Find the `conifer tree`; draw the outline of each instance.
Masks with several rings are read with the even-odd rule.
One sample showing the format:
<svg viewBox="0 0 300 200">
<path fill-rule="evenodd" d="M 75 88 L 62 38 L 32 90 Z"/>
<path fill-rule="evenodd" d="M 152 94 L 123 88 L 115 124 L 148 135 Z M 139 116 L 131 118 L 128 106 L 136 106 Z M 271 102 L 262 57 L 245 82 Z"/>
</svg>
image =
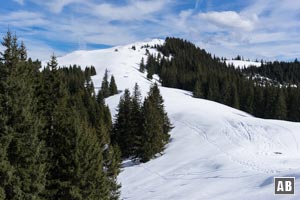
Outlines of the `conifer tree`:
<svg viewBox="0 0 300 200">
<path fill-rule="evenodd" d="M 194 87 L 193 96 L 196 98 L 202 98 L 203 97 L 201 83 L 199 80 L 197 80 Z"/>
<path fill-rule="evenodd" d="M 2 42 L 1 43 L 4 48 L 5 48 L 4 52 L 1 52 L 1 60 L 5 62 L 4 63 L 8 66 L 8 68 L 12 67 L 13 52 L 12 47 L 13 49 L 13 38 L 12 34 L 10 30 L 8 30 L 6 36 L 4 37 Z"/>
<path fill-rule="evenodd" d="M 112 200 L 118 200 L 120 195 L 120 191 L 121 185 L 117 183 L 117 177 L 120 172 L 121 156 L 121 152 L 118 146 L 116 145 L 109 145 L 109 146 L 106 151 L 104 159 L 105 159 L 105 163 L 104 163 L 107 170 L 106 169 L 106 174 L 108 178 L 108 182 L 110 189 L 109 199 Z"/>
<path fill-rule="evenodd" d="M 102 82 L 101 87 L 101 91 L 104 98 L 106 98 L 110 96 L 109 84 L 108 79 L 108 71 L 106 68 L 105 72 Z"/>
<path fill-rule="evenodd" d="M 268 85 L 265 87 L 264 94 L 264 100 L 265 98 L 264 105 L 264 117 L 269 118 L 273 118 L 275 111 L 274 105 L 276 100 L 276 89 Z"/>
<path fill-rule="evenodd" d="M 131 127 L 133 134 L 133 145 L 132 143 L 133 149 L 133 156 L 137 158 L 139 157 L 140 151 L 143 145 L 142 141 L 143 133 L 143 123 L 142 108 L 142 104 L 141 93 L 138 84 L 136 83 L 134 87 L 134 90 L 132 96 L 132 102 L 131 121 Z"/>
<path fill-rule="evenodd" d="M 19 63 L 17 38 L 15 35 L 12 40 L 7 40 L 4 47 L 11 48 L 11 59 L 5 60 L 6 53 L 3 53 L 4 64 L 1 64 L 1 80 L 0 85 L 1 91 L 0 95 L 1 103 L 0 108 L 3 108 L 3 102 L 5 106 L 0 119 L 2 123 L 0 123 L 1 129 L 0 138 L 2 147 L 0 150 L 3 154 L 0 158 L 0 163 L 2 170 L 0 170 L 1 175 L 0 186 L 0 196 L 10 199 L 40 199 L 40 195 L 44 188 L 45 184 L 45 155 L 42 142 L 39 137 L 42 129 L 42 123 L 37 114 L 36 101 L 34 97 L 36 78 L 33 74 L 38 73 L 36 66 L 30 62 L 26 62 Z M 10 32 L 5 38 L 9 38 Z M 6 48 L 5 52 L 10 52 Z M 6 43 L 10 41 L 11 44 Z"/>
<path fill-rule="evenodd" d="M 254 105 L 253 107 L 254 97 L 254 90 L 253 85 L 255 85 L 251 82 L 246 85 L 248 86 L 245 86 L 246 90 L 244 99 L 245 99 L 244 108 L 243 110 L 249 113 L 253 113 L 253 109 Z"/>
<path fill-rule="evenodd" d="M 140 157 L 142 162 L 146 162 L 155 156 L 155 154 L 162 152 L 170 137 L 169 132 L 172 128 L 170 121 L 164 109 L 163 100 L 161 95 L 157 84 L 155 83 L 150 89 L 148 96 L 145 100 L 143 106 L 144 126 L 144 130 L 143 134 L 142 139 L 143 146 L 140 151 L 141 153 Z"/>
<path fill-rule="evenodd" d="M 290 87 L 289 86 L 288 91 L 289 95 L 288 93 L 287 108 L 287 116 L 288 120 L 297 121 L 299 121 L 300 119 L 300 113 L 299 96 L 299 91 L 298 89 L 294 89 Z"/>
<path fill-rule="evenodd" d="M 146 70 L 147 68 L 147 77 L 148 79 L 152 79 L 153 74 L 154 76 L 155 70 L 155 63 L 156 65 L 155 59 L 153 55 L 149 55 L 147 61 Z"/>
<path fill-rule="evenodd" d="M 128 89 L 126 89 L 123 95 L 120 99 L 120 101 L 118 107 L 118 112 L 116 116 L 116 120 L 113 127 L 113 134 L 112 138 L 114 143 L 118 144 L 120 148 L 122 155 L 123 158 L 127 158 L 133 154 L 133 130 L 131 129 L 132 125 L 132 119 L 131 121 L 132 113 L 132 103 L 130 93 Z"/>
<path fill-rule="evenodd" d="M 27 52 L 26 47 L 23 41 L 22 40 L 19 50 L 19 57 L 20 55 L 19 59 L 22 61 L 26 61 L 27 59 Z"/>
<path fill-rule="evenodd" d="M 20 55 L 18 42 L 16 34 L 15 33 L 12 39 L 12 64 L 14 66 L 16 66 L 19 61 L 19 59 Z"/>
<path fill-rule="evenodd" d="M 258 86 L 254 88 L 254 99 L 255 99 L 254 103 L 253 107 L 254 105 L 253 111 L 255 116 L 262 117 L 264 117 L 264 103 L 263 88 Z"/>
<path fill-rule="evenodd" d="M 141 62 L 139 66 L 139 71 L 143 73 L 145 72 L 145 68 L 144 57 L 143 59 L 142 57 Z"/>
<path fill-rule="evenodd" d="M 114 76 L 112 75 L 110 80 L 109 87 L 110 95 L 113 95 L 118 94 L 118 91 Z"/>
<path fill-rule="evenodd" d="M 8 67 L 7 65 L 0 62 L 0 145 L 0 199 L 6 199 L 7 197 L 6 192 L 10 192 L 10 188 L 12 176 L 13 169 L 9 162 L 7 155 L 8 148 L 12 139 L 11 129 L 8 125 L 9 115 L 10 110 L 9 106 L 10 100 L 8 93 Z"/>
<path fill-rule="evenodd" d="M 239 109 L 240 103 L 239 105 L 239 100 L 236 87 L 235 84 L 232 84 L 231 87 L 231 94 L 230 107 L 231 105 L 234 109 L 235 108 Z"/>
<path fill-rule="evenodd" d="M 51 71 L 56 70 L 57 70 L 58 64 L 57 59 L 54 53 L 53 53 L 50 58 L 50 60 L 51 61 L 47 62 L 47 69 L 48 67 Z"/>
<path fill-rule="evenodd" d="M 277 95 L 274 106 L 274 113 L 273 117 L 276 119 L 280 119 L 282 120 L 286 119 L 287 115 L 287 110 L 286 103 L 282 89 L 278 88 L 277 91 Z"/>
</svg>

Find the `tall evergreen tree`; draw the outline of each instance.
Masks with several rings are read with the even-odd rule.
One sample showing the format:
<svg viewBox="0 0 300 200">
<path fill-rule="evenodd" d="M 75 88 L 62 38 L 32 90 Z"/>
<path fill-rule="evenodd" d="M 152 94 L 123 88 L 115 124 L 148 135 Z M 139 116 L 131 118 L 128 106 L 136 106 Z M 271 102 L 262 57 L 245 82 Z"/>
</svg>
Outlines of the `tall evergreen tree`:
<svg viewBox="0 0 300 200">
<path fill-rule="evenodd" d="M 152 158 L 158 153 L 162 152 L 164 150 L 164 146 L 168 143 L 169 137 L 170 137 L 169 132 L 172 128 L 171 124 L 166 112 L 165 112 L 163 103 L 163 99 L 161 95 L 157 84 L 155 83 L 150 89 L 148 96 L 145 100 L 143 105 L 144 127 L 144 131 L 142 139 L 143 145 L 141 149 L 141 153 L 140 157 L 142 162 L 146 162 Z"/>
<path fill-rule="evenodd" d="M 20 55 L 19 59 L 22 61 L 26 61 L 27 59 L 27 52 L 26 47 L 23 41 L 22 40 L 19 50 L 19 57 Z"/>
<path fill-rule="evenodd" d="M 118 107 L 118 112 L 115 118 L 116 118 L 113 128 L 113 134 L 112 138 L 113 140 L 120 148 L 122 155 L 123 158 L 126 158 L 132 155 L 133 155 L 133 130 L 131 129 L 132 125 L 132 119 L 131 121 L 132 113 L 132 103 L 131 99 L 130 92 L 127 88 L 123 95 L 120 99 L 120 101 Z"/>
<path fill-rule="evenodd" d="M 109 84 L 108 79 L 108 71 L 106 68 L 105 72 L 102 82 L 101 87 L 101 91 L 104 98 L 106 98 L 110 96 Z"/>
<path fill-rule="evenodd" d="M 9 115 L 10 111 L 10 107 L 9 105 L 11 101 L 8 94 L 9 89 L 8 80 L 9 73 L 8 72 L 9 70 L 7 65 L 0 62 L 0 199 L 6 199 L 7 197 L 6 193 L 11 192 L 10 189 L 11 182 L 13 169 L 8 159 L 7 152 L 12 139 L 12 132 L 11 127 L 8 126 Z M 3 56 L 2 59 L 4 59 Z"/>
<path fill-rule="evenodd" d="M 154 76 L 155 70 L 156 61 L 153 55 L 149 55 L 147 61 L 146 70 L 147 68 L 147 77 L 148 79 L 152 79 L 153 74 Z"/>
<path fill-rule="evenodd" d="M 120 191 L 121 185 L 117 183 L 117 177 L 120 172 L 121 156 L 121 152 L 118 146 L 116 145 L 111 145 L 107 148 L 106 153 L 105 160 L 106 174 L 108 178 L 108 182 L 110 189 L 109 199 L 112 200 L 118 200 L 120 195 Z"/>
<path fill-rule="evenodd" d="M 142 57 L 141 62 L 139 66 L 139 71 L 143 73 L 145 72 L 145 68 L 144 57 L 143 59 Z"/>
<path fill-rule="evenodd" d="M 274 105 L 274 113 L 273 117 L 276 119 L 281 119 L 283 120 L 287 118 L 287 108 L 286 103 L 282 89 L 278 88 L 276 92 L 277 94 L 276 99 Z"/>
<path fill-rule="evenodd" d="M 288 89 L 287 110 L 287 116 L 288 120 L 299 121 L 300 119 L 300 115 L 299 94 L 299 89 L 295 89 L 290 87 Z"/>
<path fill-rule="evenodd" d="M 4 169 L 0 172 L 2 177 L 0 185 L 4 190 L 0 190 L 0 195 L 8 199 L 39 199 L 45 185 L 45 153 L 43 147 L 43 143 L 39 138 L 42 128 L 42 123 L 37 114 L 36 101 L 34 97 L 36 73 L 38 73 L 36 66 L 30 62 L 26 62 L 19 63 L 19 54 L 18 49 L 17 38 L 15 35 L 12 40 L 7 40 L 4 47 L 11 48 L 11 59 L 5 60 L 6 53 L 2 54 L 5 61 L 1 66 L 2 77 L 1 86 L 1 99 L 5 101 L 5 108 L 3 114 L 0 118 L 3 119 L 1 125 L 4 129 L 0 136 L 3 153 L 0 163 Z M 9 31 L 5 39 L 10 37 Z M 8 49 L 4 50 L 9 53 Z M 6 43 L 10 41 L 11 44 Z"/>
<path fill-rule="evenodd" d="M 203 96 L 202 91 L 201 82 L 197 80 L 194 87 L 193 96 L 196 98 L 202 98 Z"/>
<path fill-rule="evenodd" d="M 118 94 L 118 91 L 114 76 L 112 75 L 110 80 L 109 87 L 110 95 L 113 95 Z"/>
<path fill-rule="evenodd" d="M 253 107 L 254 105 L 253 111 L 255 116 L 262 117 L 264 117 L 264 101 L 263 88 L 258 86 L 257 85 L 254 89 L 254 99 L 255 99 L 254 103 Z"/>
<path fill-rule="evenodd" d="M 1 43 L 4 48 L 5 48 L 4 52 L 1 52 L 1 60 L 4 61 L 4 62 L 9 68 L 12 67 L 13 53 L 13 38 L 12 34 L 10 30 L 8 30 L 6 36 L 4 36 L 3 41 Z"/>
<path fill-rule="evenodd" d="M 132 102 L 131 121 L 131 127 L 133 134 L 133 145 L 132 143 L 133 149 L 133 156 L 137 158 L 139 157 L 140 151 L 143 145 L 142 141 L 143 133 L 143 125 L 142 106 L 142 99 L 140 90 L 138 84 L 136 83 L 134 87 L 134 88 L 132 96 Z"/>
</svg>

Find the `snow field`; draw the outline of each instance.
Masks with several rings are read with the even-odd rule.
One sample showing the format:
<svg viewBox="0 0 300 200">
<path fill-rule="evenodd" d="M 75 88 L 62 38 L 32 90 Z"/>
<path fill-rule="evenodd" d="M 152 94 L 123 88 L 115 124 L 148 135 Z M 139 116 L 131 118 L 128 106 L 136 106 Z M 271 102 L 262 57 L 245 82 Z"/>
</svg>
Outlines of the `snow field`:
<svg viewBox="0 0 300 200">
<path fill-rule="evenodd" d="M 273 176 L 296 176 L 296 195 L 288 196 L 288 199 L 300 199 L 299 185 L 300 169 L 300 155 L 299 151 L 300 135 L 300 124 L 276 120 L 268 120 L 256 118 L 246 113 L 212 101 L 192 98 L 190 92 L 171 88 L 160 87 L 161 93 L 165 101 L 166 109 L 175 128 L 171 132 L 171 140 L 162 155 L 146 163 L 136 164 L 124 160 L 124 166 L 118 178 L 122 185 L 121 192 L 121 199 L 132 200 L 165 200 L 170 199 L 174 200 L 223 199 L 286 199 L 286 196 L 274 196 Z M 132 92 L 135 82 L 139 84 L 143 96 L 146 96 L 152 82 L 146 79 L 146 73 L 142 74 L 137 70 L 143 56 L 146 62 L 146 48 L 140 48 L 144 45 L 162 44 L 163 40 L 156 39 L 148 42 L 143 42 L 101 50 L 87 51 L 76 51 L 58 59 L 59 65 L 77 64 L 83 67 L 92 65 L 96 67 L 97 75 L 92 78 L 96 87 L 100 87 L 105 69 L 115 76 L 118 89 L 123 91 L 128 87 Z M 106 100 L 114 117 L 121 94 L 110 97 Z M 155 49 L 149 49 L 150 53 L 157 53 Z M 134 45 L 136 47 L 135 51 L 130 48 Z"/>
</svg>

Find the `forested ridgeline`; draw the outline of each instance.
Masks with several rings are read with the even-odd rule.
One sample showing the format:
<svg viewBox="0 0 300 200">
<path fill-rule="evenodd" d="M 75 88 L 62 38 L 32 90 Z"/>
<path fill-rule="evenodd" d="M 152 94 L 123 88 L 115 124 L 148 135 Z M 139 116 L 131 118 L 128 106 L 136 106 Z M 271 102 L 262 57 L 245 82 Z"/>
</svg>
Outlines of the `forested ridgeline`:
<svg viewBox="0 0 300 200">
<path fill-rule="evenodd" d="M 254 77 L 257 73 L 261 76 L 266 77 L 279 83 L 283 85 L 287 85 L 291 84 L 298 85 L 300 84 L 300 63 L 296 58 L 295 61 L 291 62 L 280 62 L 276 61 L 272 62 L 262 62 L 261 67 L 257 67 L 251 66 L 242 70 L 243 72 L 249 76 Z"/>
<path fill-rule="evenodd" d="M 153 73 L 159 75 L 163 86 L 188 90 L 193 92 L 193 96 L 197 98 L 203 98 L 219 102 L 252 114 L 257 117 L 279 119 L 294 121 L 300 121 L 300 89 L 292 84 L 297 84 L 300 77 L 299 70 L 295 67 L 299 65 L 297 60 L 293 63 L 282 63 L 277 66 L 278 62 L 266 64 L 257 69 L 251 68 L 244 70 L 240 69 L 236 69 L 232 66 L 227 66 L 224 61 L 208 53 L 204 50 L 185 40 L 174 38 L 166 38 L 165 44 L 161 46 L 155 46 L 160 53 L 156 56 L 152 55 L 148 55 L 147 62 L 141 61 L 140 70 L 146 69 L 148 78 L 152 78 Z M 251 74 L 259 73 L 261 69 L 262 74 L 285 82 L 292 81 L 284 87 L 267 83 L 263 85 L 259 82 L 251 78 Z M 290 68 L 286 66 L 294 66 Z"/>
</svg>

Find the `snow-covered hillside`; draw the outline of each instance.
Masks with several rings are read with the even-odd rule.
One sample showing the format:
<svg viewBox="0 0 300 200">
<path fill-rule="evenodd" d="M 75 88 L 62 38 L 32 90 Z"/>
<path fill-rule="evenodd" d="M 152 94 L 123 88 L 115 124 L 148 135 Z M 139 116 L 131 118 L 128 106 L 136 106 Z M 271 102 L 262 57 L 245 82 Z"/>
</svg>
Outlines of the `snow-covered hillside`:
<svg viewBox="0 0 300 200">
<path fill-rule="evenodd" d="M 119 179 L 122 185 L 121 198 L 128 200 L 192 200 L 205 199 L 209 200 L 222 199 L 234 200 L 247 199 L 286 199 L 286 196 L 274 196 L 273 176 L 296 176 L 296 195 L 288 196 L 288 199 L 299 199 L 300 193 L 299 187 L 300 167 L 300 124 L 283 121 L 254 118 L 248 114 L 221 104 L 201 99 L 192 98 L 190 92 L 175 89 L 160 87 L 165 103 L 166 109 L 175 128 L 171 131 L 171 140 L 165 150 L 163 155 L 146 163 L 135 165 L 129 161 L 125 161 Z M 118 89 L 133 88 L 136 81 L 140 85 L 143 96 L 148 92 L 151 82 L 146 79 L 146 74 L 139 73 L 138 68 L 141 58 L 145 56 L 146 49 L 140 47 L 146 44 L 162 44 L 163 40 L 153 40 L 149 42 L 144 42 L 102 50 L 86 51 L 77 51 L 58 59 L 60 65 L 78 64 L 82 66 L 91 65 L 95 66 L 98 74 L 93 79 L 95 86 L 100 86 L 104 72 L 106 68 L 114 75 L 117 83 Z M 121 94 L 117 94 L 105 100 L 109 105 L 113 116 Z M 155 49 L 149 49 L 150 53 L 155 53 Z M 136 50 L 131 49 L 132 45 L 136 45 Z"/>
<path fill-rule="evenodd" d="M 261 62 L 248 61 L 238 60 L 226 60 L 226 64 L 228 65 L 232 65 L 236 68 L 248 68 L 250 66 L 260 67 L 261 66 Z"/>
</svg>

